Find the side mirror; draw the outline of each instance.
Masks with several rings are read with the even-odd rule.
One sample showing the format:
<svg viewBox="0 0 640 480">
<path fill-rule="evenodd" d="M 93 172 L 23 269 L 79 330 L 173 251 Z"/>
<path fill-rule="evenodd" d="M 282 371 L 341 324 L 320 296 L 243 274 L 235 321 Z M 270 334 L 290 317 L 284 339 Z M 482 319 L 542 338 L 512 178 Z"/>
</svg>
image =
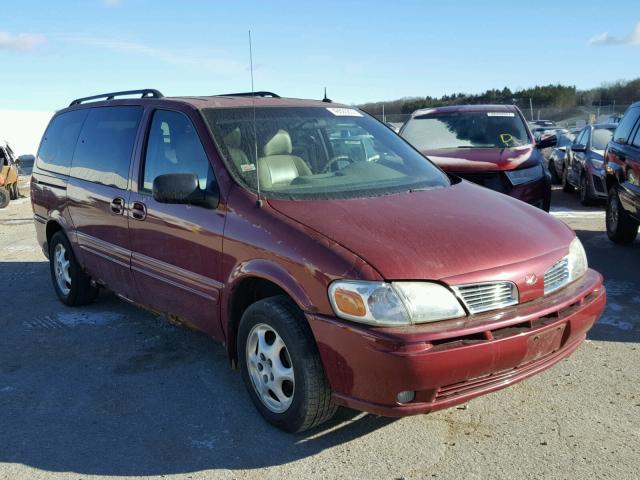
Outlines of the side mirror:
<svg viewBox="0 0 640 480">
<path fill-rule="evenodd" d="M 586 150 L 586 146 L 582 144 L 574 144 L 571 146 L 571 150 L 574 152 L 585 152 Z"/>
<path fill-rule="evenodd" d="M 542 136 L 538 141 L 536 145 L 537 150 L 538 149 L 542 149 L 549 148 L 553 147 L 557 145 L 557 136 L 552 134 L 550 135 Z"/>
<path fill-rule="evenodd" d="M 202 190 L 199 186 L 199 180 L 195 175 L 186 173 L 177 173 L 175 174 L 166 174 L 156 177 L 153 182 L 153 197 L 158 203 L 179 204 L 187 204 L 201 206 L 205 208 L 213 209 L 217 207 L 219 203 L 219 193 L 216 186 L 215 191 Z"/>
</svg>

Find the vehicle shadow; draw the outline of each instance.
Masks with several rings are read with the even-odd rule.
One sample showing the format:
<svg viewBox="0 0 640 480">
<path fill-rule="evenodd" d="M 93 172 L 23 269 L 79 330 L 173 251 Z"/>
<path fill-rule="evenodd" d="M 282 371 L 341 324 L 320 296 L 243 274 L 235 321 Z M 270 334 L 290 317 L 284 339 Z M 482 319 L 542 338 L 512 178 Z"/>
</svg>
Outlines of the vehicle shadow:
<svg viewBox="0 0 640 480">
<path fill-rule="evenodd" d="M 331 422 L 313 431 L 294 435 L 283 433 L 264 422 L 251 403 L 238 373 L 231 370 L 224 349 L 203 334 L 170 324 L 149 313 L 127 304 L 109 294 L 102 294 L 96 303 L 82 308 L 66 308 L 56 299 L 50 284 L 48 264 L 44 262 L 0 262 L 0 282 L 6 299 L 11 299 L 0 318 L 0 455 L 0 462 L 21 464 L 47 471 L 99 475 L 138 476 L 186 473 L 212 469 L 251 469 L 281 465 L 301 459 L 390 425 L 393 420 L 341 409 Z"/>
<path fill-rule="evenodd" d="M 640 274 L 640 237 L 630 246 L 616 245 L 608 239 L 606 232 L 587 230 L 575 230 L 586 250 L 590 267 L 598 271 L 604 276 L 607 293 L 607 306 L 601 318 L 589 332 L 588 339 L 595 340 L 626 342 L 640 342 Z"/>
</svg>

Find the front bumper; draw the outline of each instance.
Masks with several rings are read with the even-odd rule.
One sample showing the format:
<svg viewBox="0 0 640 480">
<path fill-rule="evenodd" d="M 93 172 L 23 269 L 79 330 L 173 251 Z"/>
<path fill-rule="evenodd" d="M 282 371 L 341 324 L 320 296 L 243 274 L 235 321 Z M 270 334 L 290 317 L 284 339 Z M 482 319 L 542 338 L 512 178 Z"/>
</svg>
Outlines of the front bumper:
<svg viewBox="0 0 640 480">
<path fill-rule="evenodd" d="M 385 416 L 402 416 L 430 412 L 460 404 L 480 395 L 506 387 L 548 368 L 572 353 L 586 337 L 586 333 L 600 316 L 605 306 L 606 296 L 601 275 L 590 269 L 583 278 L 548 296 L 509 308 L 468 317 L 461 326 L 459 319 L 401 328 L 379 328 L 362 326 L 332 318 L 308 314 L 307 318 L 316 339 L 335 402 L 351 408 Z M 400 391 L 415 391 L 415 400 L 405 404 L 398 403 L 395 398 Z"/>
</svg>

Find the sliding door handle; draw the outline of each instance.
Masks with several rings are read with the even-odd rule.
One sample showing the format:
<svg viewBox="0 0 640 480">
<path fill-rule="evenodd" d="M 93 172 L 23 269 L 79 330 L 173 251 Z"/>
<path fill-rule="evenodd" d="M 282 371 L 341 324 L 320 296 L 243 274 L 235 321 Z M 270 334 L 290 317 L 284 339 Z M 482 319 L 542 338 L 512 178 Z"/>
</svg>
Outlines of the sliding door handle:
<svg viewBox="0 0 640 480">
<path fill-rule="evenodd" d="M 134 219 L 142 221 L 145 220 L 147 213 L 146 205 L 141 202 L 133 202 L 131 208 L 131 215 Z"/>
</svg>

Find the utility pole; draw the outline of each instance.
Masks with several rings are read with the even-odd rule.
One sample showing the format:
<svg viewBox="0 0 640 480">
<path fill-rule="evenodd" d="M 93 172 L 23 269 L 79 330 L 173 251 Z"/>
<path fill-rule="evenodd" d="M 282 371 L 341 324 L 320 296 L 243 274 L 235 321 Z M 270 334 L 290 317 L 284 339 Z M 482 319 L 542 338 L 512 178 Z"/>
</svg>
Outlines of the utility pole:
<svg viewBox="0 0 640 480">
<path fill-rule="evenodd" d="M 386 122 L 385 109 L 385 105 L 383 102 L 382 107 L 382 120 L 385 124 Z"/>
<path fill-rule="evenodd" d="M 530 96 L 530 103 L 529 101 L 530 105 L 530 113 L 531 119 L 533 122 L 534 118 L 532 102 L 532 99 Z"/>
</svg>

